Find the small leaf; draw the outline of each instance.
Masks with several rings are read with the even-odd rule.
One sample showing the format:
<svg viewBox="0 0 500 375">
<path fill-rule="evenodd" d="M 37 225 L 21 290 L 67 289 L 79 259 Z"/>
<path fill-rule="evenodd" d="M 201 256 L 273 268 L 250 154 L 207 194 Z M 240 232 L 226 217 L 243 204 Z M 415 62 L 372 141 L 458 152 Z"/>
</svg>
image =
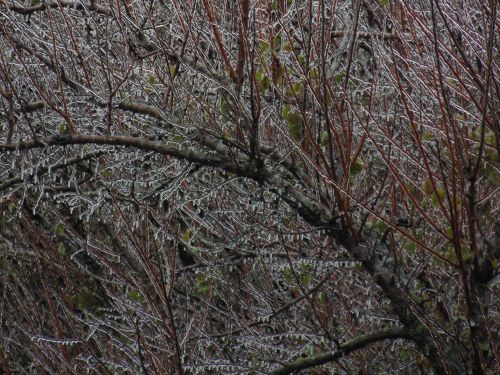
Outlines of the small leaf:
<svg viewBox="0 0 500 375">
<path fill-rule="evenodd" d="M 446 194 L 444 190 L 444 189 L 439 188 L 437 191 L 437 195 L 434 193 L 431 198 L 432 205 L 435 207 L 439 207 L 439 202 L 443 200 L 445 198 Z"/>
<path fill-rule="evenodd" d="M 320 77 L 319 72 L 317 68 L 312 68 L 314 69 L 311 69 L 309 73 L 309 77 L 312 79 L 316 79 Z"/>
<path fill-rule="evenodd" d="M 267 52 L 270 48 L 270 44 L 266 41 L 260 41 L 259 44 L 259 48 L 263 54 L 264 53 Z"/>
<path fill-rule="evenodd" d="M 60 134 L 68 134 L 69 132 L 68 128 L 66 123 L 61 123 L 58 130 Z"/>
<path fill-rule="evenodd" d="M 220 98 L 220 99 L 218 102 L 218 109 L 220 112 L 221 113 L 225 115 L 229 114 L 230 110 L 230 107 L 228 102 L 225 96 L 223 94 Z"/>
<path fill-rule="evenodd" d="M 382 220 L 381 221 L 380 219 L 375 222 L 374 227 L 381 233 L 385 232 L 385 231 L 388 227 L 386 223 Z"/>
<path fill-rule="evenodd" d="M 259 88 L 263 91 L 267 91 L 271 86 L 271 81 L 263 71 L 257 71 L 255 77 L 259 86 Z"/>
<path fill-rule="evenodd" d="M 319 292 L 318 295 L 318 299 L 321 304 L 326 304 L 327 300 L 326 301 L 326 296 L 323 292 Z"/>
<path fill-rule="evenodd" d="M 293 46 L 290 41 L 287 41 L 283 46 L 283 50 L 287 52 L 292 52 L 293 50 Z"/>
<path fill-rule="evenodd" d="M 303 86 L 303 82 L 301 81 L 296 82 L 293 86 L 293 90 L 297 95 L 301 93 L 302 91 Z"/>
<path fill-rule="evenodd" d="M 290 112 L 290 106 L 288 104 L 284 104 L 282 108 L 282 117 L 284 118 L 288 117 L 287 116 Z"/>
<path fill-rule="evenodd" d="M 327 131 L 323 131 L 320 138 L 320 144 L 322 147 L 326 147 L 328 144 L 329 140 L 329 136 Z"/>
<path fill-rule="evenodd" d="M 169 72 L 170 76 L 172 76 L 173 77 L 176 73 L 177 69 L 175 65 L 169 65 Z"/>
<path fill-rule="evenodd" d="M 200 294 L 207 294 L 209 290 L 208 283 L 205 278 L 202 274 L 198 274 L 196 277 L 196 291 Z"/>
<path fill-rule="evenodd" d="M 64 225 L 62 223 L 58 223 L 55 227 L 54 231 L 56 235 L 62 235 L 64 232 Z"/>
<path fill-rule="evenodd" d="M 448 227 L 446 231 L 447 235 L 451 238 L 453 235 L 453 230 L 451 226 L 449 227 Z"/>
<path fill-rule="evenodd" d="M 138 291 L 136 290 L 132 290 L 127 293 L 127 297 L 132 301 L 138 301 L 140 297 L 140 295 Z"/>
<path fill-rule="evenodd" d="M 277 60 L 277 65 L 273 70 L 273 82 L 277 85 L 281 85 L 283 81 L 283 76 L 285 71 L 285 67 Z"/>
<path fill-rule="evenodd" d="M 359 158 L 358 158 L 352 163 L 351 164 L 350 170 L 350 174 L 351 176 L 355 176 L 358 174 L 363 170 L 364 166 L 364 162 Z"/>
<path fill-rule="evenodd" d="M 346 75 L 347 74 L 343 71 L 342 71 L 338 73 L 334 76 L 334 79 L 337 84 L 341 84 L 343 81 Z"/>
<path fill-rule="evenodd" d="M 189 228 L 183 233 L 182 238 L 182 240 L 185 242 L 189 242 L 190 239 L 192 235 L 192 232 L 190 228 Z"/>
<path fill-rule="evenodd" d="M 403 349 L 401 349 L 399 353 L 399 356 L 402 361 L 407 361 L 411 359 L 412 357 L 412 353 L 410 351 Z"/>
<path fill-rule="evenodd" d="M 428 131 L 424 131 L 422 137 L 423 140 L 425 141 L 429 141 L 433 139 L 433 135 L 432 133 Z"/>
<path fill-rule="evenodd" d="M 72 304 L 77 308 L 81 310 L 84 310 L 87 305 L 87 301 L 86 300 L 82 295 L 78 294 L 74 294 L 73 296 L 72 294 L 71 300 Z"/>
<path fill-rule="evenodd" d="M 413 241 L 409 241 L 406 247 L 407 251 L 412 254 L 415 253 L 416 249 L 416 245 Z"/>
<path fill-rule="evenodd" d="M 302 355 L 302 357 L 312 357 L 314 354 L 314 347 L 310 345 L 311 346 L 306 347 Z"/>
<path fill-rule="evenodd" d="M 176 134 L 171 138 L 172 142 L 178 143 L 183 141 L 184 139 L 180 134 Z"/>
<path fill-rule="evenodd" d="M 423 185 L 423 190 L 425 194 L 429 195 L 433 193 L 433 189 L 431 180 L 430 179 L 426 179 Z"/>
<path fill-rule="evenodd" d="M 295 112 L 291 112 L 286 116 L 286 120 L 288 125 L 288 131 L 291 138 L 296 141 L 300 141 L 302 137 L 302 119 L 299 113 Z"/>
<path fill-rule="evenodd" d="M 304 286 L 306 286 L 310 284 L 312 280 L 312 276 L 310 272 L 305 272 L 307 273 L 302 274 L 299 279 L 301 284 Z"/>
<path fill-rule="evenodd" d="M 292 283 L 293 279 L 294 279 L 293 272 L 291 268 L 286 268 L 283 272 L 283 276 L 286 282 L 288 283 Z"/>
<path fill-rule="evenodd" d="M 150 77 L 149 75 L 148 82 L 152 87 L 156 82 L 155 76 L 151 75 Z"/>
<path fill-rule="evenodd" d="M 111 176 L 111 172 L 109 168 L 104 169 L 101 173 L 100 173 L 102 177 L 107 178 Z"/>
<path fill-rule="evenodd" d="M 60 254 L 64 256 L 68 254 L 68 250 L 69 250 L 67 246 L 64 242 L 60 242 L 58 246 L 58 250 Z"/>
<path fill-rule="evenodd" d="M 273 43 L 275 50 L 277 50 L 281 49 L 282 41 L 281 33 L 279 33 L 275 35 L 273 39 Z"/>
</svg>

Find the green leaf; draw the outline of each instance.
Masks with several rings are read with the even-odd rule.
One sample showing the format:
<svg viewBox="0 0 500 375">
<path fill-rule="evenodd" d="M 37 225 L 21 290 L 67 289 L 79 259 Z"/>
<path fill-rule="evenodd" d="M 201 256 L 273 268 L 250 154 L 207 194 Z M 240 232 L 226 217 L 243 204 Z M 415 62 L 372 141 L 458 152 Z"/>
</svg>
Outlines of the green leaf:
<svg viewBox="0 0 500 375">
<path fill-rule="evenodd" d="M 263 71 L 257 71 L 255 76 L 260 89 L 263 91 L 267 91 L 271 86 L 271 81 Z"/>
<path fill-rule="evenodd" d="M 222 95 L 219 100 L 218 103 L 218 109 L 220 112 L 220 113 L 225 115 L 229 114 L 230 110 L 230 107 L 228 102 L 225 96 L 223 95 Z"/>
<path fill-rule="evenodd" d="M 259 49 L 260 49 L 262 53 L 268 52 L 270 48 L 270 44 L 266 41 L 263 41 L 263 40 L 259 42 Z"/>
<path fill-rule="evenodd" d="M 273 39 L 273 45 L 275 50 L 277 50 L 281 49 L 282 43 L 282 39 L 281 32 L 280 32 L 276 34 Z"/>
<path fill-rule="evenodd" d="M 337 84 L 341 84 L 345 78 L 346 77 L 346 73 L 343 71 L 342 71 L 338 73 L 334 76 L 334 79 Z"/>
<path fill-rule="evenodd" d="M 196 290 L 199 294 L 203 294 L 204 295 L 208 294 L 209 288 L 208 283 L 205 278 L 202 274 L 198 274 L 196 277 Z"/>
<path fill-rule="evenodd" d="M 312 357 L 314 354 L 314 347 L 310 345 L 311 346 L 306 347 L 302 355 L 302 357 Z"/>
<path fill-rule="evenodd" d="M 291 86 L 286 89 L 285 91 L 285 95 L 286 97 L 299 96 L 302 90 L 303 85 L 302 81 L 298 81 Z"/>
<path fill-rule="evenodd" d="M 31 6 L 35 6 L 39 4 L 40 2 L 40 0 L 31 0 Z"/>
<path fill-rule="evenodd" d="M 279 64 L 275 70 L 273 77 L 273 79 L 276 85 L 281 85 L 283 81 L 283 76 L 285 71 L 285 67 L 281 64 Z"/>
<path fill-rule="evenodd" d="M 301 81 L 297 81 L 299 82 L 294 83 L 293 88 L 294 91 L 297 95 L 301 93 L 303 88 L 303 82 Z"/>
<path fill-rule="evenodd" d="M 69 249 L 67 245 L 63 242 L 60 242 L 58 246 L 58 250 L 60 254 L 64 256 L 68 254 Z"/>
<path fill-rule="evenodd" d="M 416 245 L 413 241 L 409 241 L 407 244 L 406 248 L 408 252 L 412 254 L 415 253 L 416 249 Z"/>
<path fill-rule="evenodd" d="M 66 123 L 61 123 L 58 130 L 60 134 L 68 134 L 69 132 L 68 128 Z"/>
<path fill-rule="evenodd" d="M 316 79 L 320 77 L 319 72 L 317 68 L 314 68 L 309 71 L 309 77 L 312 79 Z"/>
<path fill-rule="evenodd" d="M 425 141 L 429 141 L 433 139 L 433 135 L 432 133 L 428 131 L 424 131 L 422 137 L 423 140 Z"/>
<path fill-rule="evenodd" d="M 288 117 L 287 116 L 290 112 L 290 106 L 288 104 L 284 104 L 282 108 L 282 117 L 284 118 Z"/>
<path fill-rule="evenodd" d="M 107 178 L 111 176 L 111 170 L 109 168 L 105 168 L 105 169 L 100 172 L 102 173 L 100 173 L 102 177 Z"/>
<path fill-rule="evenodd" d="M 412 357 L 412 353 L 410 351 L 403 349 L 401 349 L 399 353 L 399 356 L 402 361 L 407 361 L 411 359 Z"/>
<path fill-rule="evenodd" d="M 288 126 L 288 131 L 291 138 L 296 141 L 300 141 L 302 137 L 302 119 L 299 113 L 295 112 L 290 112 L 285 118 L 287 122 Z"/>
<path fill-rule="evenodd" d="M 312 280 L 312 276 L 310 272 L 306 272 L 299 277 L 300 283 L 304 286 L 306 286 L 310 284 Z"/>
<path fill-rule="evenodd" d="M 86 298 L 79 294 L 73 294 L 71 298 L 71 301 L 73 305 L 77 308 L 81 310 L 84 310 L 86 307 L 87 306 L 87 302 Z"/>
<path fill-rule="evenodd" d="M 283 272 L 283 276 L 286 282 L 291 284 L 294 278 L 293 272 L 291 268 L 286 268 Z"/>
<path fill-rule="evenodd" d="M 329 136 L 327 131 L 323 131 L 320 138 L 320 144 L 322 147 L 326 147 L 328 144 L 329 140 Z"/>
<path fill-rule="evenodd" d="M 381 221 L 380 219 L 375 222 L 374 227 L 375 228 L 381 233 L 385 232 L 385 231 L 388 227 L 386 223 L 382 220 Z"/>
<path fill-rule="evenodd" d="M 447 228 L 446 232 L 449 237 L 452 237 L 453 235 L 453 230 L 451 226 Z"/>
<path fill-rule="evenodd" d="M 361 172 L 363 170 L 364 166 L 364 162 L 359 158 L 357 158 L 352 164 L 351 162 L 350 171 L 350 176 L 355 176 Z"/>
<path fill-rule="evenodd" d="M 433 193 L 433 189 L 431 180 L 430 179 L 426 179 L 428 180 L 425 180 L 423 186 L 423 190 L 425 194 L 429 195 Z"/>
<path fill-rule="evenodd" d="M 437 195 L 434 193 L 431 198 L 432 205 L 435 207 L 439 207 L 439 202 L 443 200 L 445 198 L 446 194 L 445 190 L 440 188 L 438 189 L 437 190 Z"/>
<path fill-rule="evenodd" d="M 180 134 L 176 134 L 171 138 L 172 142 L 178 143 L 183 141 L 184 139 Z"/>
<path fill-rule="evenodd" d="M 283 46 L 283 50 L 287 52 L 292 52 L 293 50 L 293 46 L 291 42 L 289 41 L 287 41 Z"/>
<path fill-rule="evenodd" d="M 149 75 L 148 82 L 152 87 L 156 82 L 156 80 L 155 76 L 151 75 L 150 77 Z"/>
<path fill-rule="evenodd" d="M 389 5 L 390 0 L 379 0 L 379 2 L 381 6 L 385 6 Z"/>
<path fill-rule="evenodd" d="M 497 169 L 493 167 L 494 166 L 488 164 L 485 169 L 484 172 L 486 177 L 486 181 L 494 185 L 500 185 L 500 173 L 498 173 Z"/>
<path fill-rule="evenodd" d="M 189 241 L 192 236 L 192 232 L 190 228 L 189 228 L 183 233 L 182 238 L 182 240 L 185 242 L 189 242 Z"/>
<path fill-rule="evenodd" d="M 327 301 L 326 296 L 323 292 L 319 292 L 318 297 L 320 303 L 324 305 Z"/>
<path fill-rule="evenodd" d="M 61 223 L 59 223 L 55 226 L 54 231 L 56 235 L 62 235 L 64 232 L 64 225 Z"/>
<path fill-rule="evenodd" d="M 132 290 L 127 293 L 127 297 L 132 301 L 138 301 L 140 297 L 140 295 L 138 291 L 136 290 Z"/>
<path fill-rule="evenodd" d="M 484 158 L 491 163 L 497 163 L 500 161 L 499 158 L 499 153 L 497 149 L 493 148 L 487 148 L 484 153 Z"/>
<path fill-rule="evenodd" d="M 452 246 L 449 246 L 447 249 L 445 254 L 447 259 L 453 262 L 456 262 L 457 260 L 457 258 L 455 250 Z"/>
</svg>

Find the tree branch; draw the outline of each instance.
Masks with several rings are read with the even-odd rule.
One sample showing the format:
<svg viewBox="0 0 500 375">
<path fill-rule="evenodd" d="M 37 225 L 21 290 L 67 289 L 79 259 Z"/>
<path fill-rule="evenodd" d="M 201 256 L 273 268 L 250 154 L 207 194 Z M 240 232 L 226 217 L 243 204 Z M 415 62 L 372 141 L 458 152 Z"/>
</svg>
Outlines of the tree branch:
<svg viewBox="0 0 500 375">
<path fill-rule="evenodd" d="M 85 3 L 81 1 L 59 0 L 59 1 L 47 3 L 43 2 L 37 5 L 31 6 L 13 5 L 9 6 L 9 9 L 19 14 L 25 15 L 29 15 L 35 12 L 47 10 L 45 9 L 50 8 L 55 8 L 68 7 L 73 8 L 79 10 L 84 10 L 86 9 L 94 11 L 98 13 L 106 15 L 110 14 L 110 11 L 107 7 L 97 4 L 93 1 L 89 3 Z"/>
<path fill-rule="evenodd" d="M 321 354 L 313 357 L 301 358 L 293 362 L 287 364 L 271 372 L 272 375 L 284 375 L 292 373 L 292 372 L 309 368 L 335 361 L 347 355 L 356 350 L 361 349 L 373 343 L 387 339 L 408 338 L 412 337 L 412 332 L 410 330 L 403 328 L 388 328 L 358 336 L 340 346 L 339 350 Z"/>
</svg>

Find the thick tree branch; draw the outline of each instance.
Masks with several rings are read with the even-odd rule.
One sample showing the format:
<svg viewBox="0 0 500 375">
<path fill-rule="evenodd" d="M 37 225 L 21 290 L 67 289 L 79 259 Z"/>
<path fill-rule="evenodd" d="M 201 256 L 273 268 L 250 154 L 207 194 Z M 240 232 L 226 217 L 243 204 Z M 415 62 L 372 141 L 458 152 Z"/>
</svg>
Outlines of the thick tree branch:
<svg viewBox="0 0 500 375">
<path fill-rule="evenodd" d="M 9 9 L 17 13 L 24 15 L 29 15 L 33 13 L 46 10 L 48 8 L 55 8 L 68 7 L 73 8 L 79 10 L 83 10 L 87 9 L 102 14 L 106 15 L 110 14 L 110 10 L 106 7 L 98 4 L 94 1 L 87 3 L 80 1 L 62 0 L 57 1 L 48 2 L 42 2 L 37 5 L 29 6 L 13 5 L 9 6 Z"/>
<path fill-rule="evenodd" d="M 115 146 L 127 146 L 149 151 L 153 151 L 180 159 L 186 160 L 208 166 L 218 166 L 226 162 L 212 155 L 192 150 L 184 150 L 157 142 L 146 140 L 142 138 L 126 136 L 109 136 L 87 135 L 56 135 L 54 136 L 11 144 L 0 144 L 0 151 L 5 152 L 5 151 L 26 150 L 36 148 L 42 148 L 48 146 L 64 146 L 82 144 L 97 144 Z"/>
<path fill-rule="evenodd" d="M 292 373 L 296 371 L 305 369 L 321 365 L 338 360 L 354 351 L 361 349 L 373 343 L 388 339 L 411 338 L 412 334 L 410 330 L 403 328 L 389 328 L 361 335 L 341 345 L 339 349 L 334 351 L 307 358 L 301 358 L 291 363 L 285 365 L 271 372 L 272 375 L 284 375 Z"/>
</svg>

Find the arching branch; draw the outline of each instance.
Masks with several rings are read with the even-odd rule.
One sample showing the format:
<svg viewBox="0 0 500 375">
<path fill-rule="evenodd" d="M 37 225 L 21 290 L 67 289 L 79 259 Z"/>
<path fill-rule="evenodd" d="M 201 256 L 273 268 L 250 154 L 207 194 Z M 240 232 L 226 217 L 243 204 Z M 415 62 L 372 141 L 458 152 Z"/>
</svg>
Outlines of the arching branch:
<svg viewBox="0 0 500 375">
<path fill-rule="evenodd" d="M 272 375 L 283 375 L 290 374 L 296 371 L 314 367 L 338 360 L 347 355 L 357 350 L 362 349 L 371 344 L 380 341 L 388 339 L 409 338 L 412 336 L 412 332 L 404 328 L 389 328 L 361 335 L 341 345 L 339 349 L 334 351 L 307 358 L 301 358 L 293 362 L 287 364 L 271 372 Z"/>
</svg>

